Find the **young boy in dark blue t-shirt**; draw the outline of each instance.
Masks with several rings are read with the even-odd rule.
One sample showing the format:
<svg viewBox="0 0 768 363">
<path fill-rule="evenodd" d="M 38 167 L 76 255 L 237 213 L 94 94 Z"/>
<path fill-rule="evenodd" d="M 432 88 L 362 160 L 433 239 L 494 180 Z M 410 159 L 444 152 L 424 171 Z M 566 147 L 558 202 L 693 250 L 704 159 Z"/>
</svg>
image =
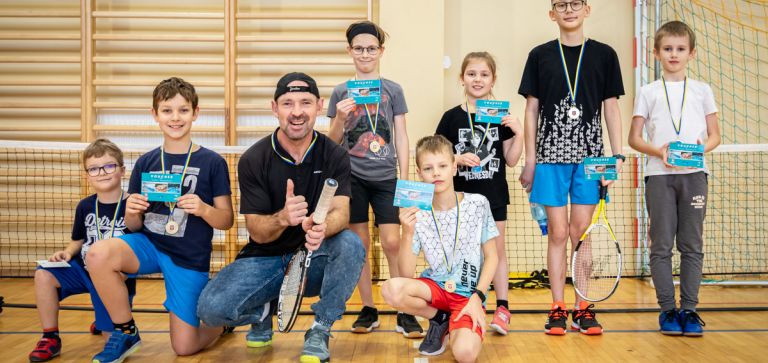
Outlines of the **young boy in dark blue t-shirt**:
<svg viewBox="0 0 768 363">
<path fill-rule="evenodd" d="M 137 233 L 110 240 L 91 251 L 87 260 L 95 274 L 94 284 L 104 300 L 114 326 L 114 331 L 103 351 L 94 357 L 93 362 L 120 361 L 137 350 L 140 344 L 140 338 L 128 305 L 125 290 L 115 281 L 125 274 L 132 276 L 163 272 L 167 296 L 164 306 L 170 313 L 170 330 L 172 347 L 178 356 L 194 354 L 212 343 L 222 330 L 201 325 L 196 313 L 198 298 L 208 279 L 213 229 L 227 230 L 233 225 L 233 214 L 228 167 L 224 159 L 215 152 L 195 144 L 191 141 L 191 127 L 199 112 L 197 95 L 193 86 L 179 78 L 174 77 L 161 82 L 154 90 L 152 115 L 162 131 L 164 140 L 162 146 L 143 155 L 137 160 L 131 175 L 126 206 L 126 226 Z M 182 174 L 182 196 L 172 203 L 150 202 L 141 192 L 141 173 Z"/>
<path fill-rule="evenodd" d="M 121 236 L 130 232 L 125 225 L 125 195 L 121 186 L 121 181 L 125 171 L 122 151 L 113 143 L 105 139 L 97 139 L 84 150 L 82 158 L 87 180 L 96 193 L 81 200 L 76 208 L 70 243 L 65 249 L 53 253 L 47 260 L 52 262 L 67 261 L 71 267 L 38 267 L 35 273 L 35 292 L 37 308 L 43 331 L 43 336 L 29 355 L 29 360 L 33 362 L 49 361 L 61 353 L 61 340 L 59 335 L 58 320 L 59 302 L 69 296 L 85 293 L 90 294 L 94 310 L 95 320 L 94 327 L 107 337 L 112 330 L 111 320 L 94 287 L 83 259 L 91 246 L 102 239 Z M 135 278 L 126 280 L 129 298 L 135 296 Z"/>
</svg>

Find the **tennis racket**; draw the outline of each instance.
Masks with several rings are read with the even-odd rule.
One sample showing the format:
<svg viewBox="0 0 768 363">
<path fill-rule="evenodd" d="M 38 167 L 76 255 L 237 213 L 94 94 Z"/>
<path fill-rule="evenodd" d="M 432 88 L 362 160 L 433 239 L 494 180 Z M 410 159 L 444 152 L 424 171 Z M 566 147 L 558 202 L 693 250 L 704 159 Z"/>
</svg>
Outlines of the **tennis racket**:
<svg viewBox="0 0 768 363">
<path fill-rule="evenodd" d="M 598 302 L 608 299 L 616 290 L 621 277 L 622 261 L 622 255 L 620 246 L 606 216 L 605 199 L 607 192 L 607 187 L 600 185 L 600 199 L 597 211 L 589 227 L 581 237 L 572 255 L 571 271 L 574 287 L 578 295 L 585 300 L 592 302 Z"/>
<path fill-rule="evenodd" d="M 309 251 L 302 245 L 293 256 L 288 265 L 285 274 L 279 293 L 277 314 L 278 330 L 285 333 L 290 332 L 295 322 L 304 295 L 307 273 L 310 266 L 312 251 Z M 338 182 L 334 179 L 328 178 L 325 182 L 313 216 L 313 220 L 315 224 L 322 224 L 325 220 L 338 186 Z"/>
</svg>

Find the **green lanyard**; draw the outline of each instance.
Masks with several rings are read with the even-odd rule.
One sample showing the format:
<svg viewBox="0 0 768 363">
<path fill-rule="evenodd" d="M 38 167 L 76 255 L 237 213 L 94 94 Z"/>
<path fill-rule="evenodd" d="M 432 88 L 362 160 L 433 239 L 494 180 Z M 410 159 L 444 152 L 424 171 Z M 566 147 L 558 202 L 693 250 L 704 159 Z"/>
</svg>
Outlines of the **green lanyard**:
<svg viewBox="0 0 768 363">
<path fill-rule="evenodd" d="M 471 134 L 474 139 L 474 131 L 475 133 L 474 124 L 470 112 L 468 100 L 465 96 L 465 105 L 467 114 L 467 118 Z M 475 154 L 477 154 L 478 147 L 483 145 L 487 137 L 490 126 L 490 120 L 486 125 L 482 140 L 480 142 L 475 148 Z M 469 141 L 471 145 L 471 140 L 469 140 Z M 476 114 L 477 116 L 477 111 Z"/>
<path fill-rule="evenodd" d="M 558 37 L 558 49 L 560 54 L 563 67 L 568 84 L 569 96 L 571 100 L 572 105 L 576 105 L 576 99 L 578 88 L 579 79 L 580 74 L 583 55 L 587 38 L 584 38 L 580 51 L 577 66 L 575 78 L 575 82 L 572 82 L 569 74 L 564 53 L 562 49 L 562 43 Z"/>
<path fill-rule="evenodd" d="M 182 184 L 180 187 L 183 186 L 183 183 L 185 176 L 191 157 L 193 143 L 191 142 L 188 150 L 186 159 L 181 178 Z M 163 174 L 167 174 L 166 173 L 164 158 L 164 150 L 161 145 L 161 166 Z M 175 208 L 176 202 L 169 202 L 169 211 L 170 209 L 169 219 L 173 214 Z"/>
<path fill-rule="evenodd" d="M 121 189 L 121 194 L 114 213 L 112 220 L 110 235 L 110 238 L 114 237 L 114 233 L 117 216 L 121 206 L 123 198 L 123 192 Z M 103 240 L 104 238 L 101 232 L 100 228 L 100 224 L 98 202 L 98 197 L 97 195 L 94 205 L 95 203 L 96 233 L 97 231 L 98 240 Z"/>
<path fill-rule="evenodd" d="M 662 76 L 662 82 L 664 89 L 665 96 L 672 124 L 678 138 L 679 140 L 681 129 L 683 116 L 683 112 L 685 105 L 686 101 L 687 87 L 687 76 L 684 80 L 683 89 L 683 94 L 680 114 L 680 118 L 677 123 L 676 123 L 672 114 L 671 105 L 668 93 L 665 79 Z"/>
<path fill-rule="evenodd" d="M 438 235 L 441 248 L 444 252 L 443 257 L 449 274 L 452 272 L 452 268 L 453 266 L 449 264 L 448 257 L 448 253 L 445 249 L 443 242 L 443 236 L 441 231 L 438 225 L 436 217 L 434 212 L 434 208 L 431 208 L 431 212 L 434 224 Z M 451 258 L 451 262 L 454 262 L 456 247 L 458 244 L 458 233 L 460 229 L 460 209 L 458 197 L 458 193 L 454 192 L 456 199 L 456 207 L 457 211 L 456 222 L 456 228 L 455 239 L 452 252 Z"/>
<path fill-rule="evenodd" d="M 312 141 L 299 162 L 297 163 L 279 153 L 276 148 L 276 130 L 271 136 L 271 143 L 273 150 L 282 160 L 291 165 L 295 166 L 303 163 L 306 158 L 315 145 L 318 135 L 316 131 L 314 131 L 314 136 Z"/>
</svg>

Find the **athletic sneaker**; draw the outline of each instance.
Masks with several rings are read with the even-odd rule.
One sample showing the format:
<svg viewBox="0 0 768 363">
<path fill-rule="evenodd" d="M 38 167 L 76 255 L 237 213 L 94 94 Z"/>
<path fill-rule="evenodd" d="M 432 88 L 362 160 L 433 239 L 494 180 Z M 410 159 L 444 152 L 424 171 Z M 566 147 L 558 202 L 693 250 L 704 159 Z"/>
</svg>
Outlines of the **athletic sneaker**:
<svg viewBox="0 0 768 363">
<path fill-rule="evenodd" d="M 566 333 L 567 322 L 568 312 L 565 308 L 565 305 L 561 302 L 552 303 L 552 307 L 545 325 L 545 333 L 551 335 L 565 335 Z"/>
<path fill-rule="evenodd" d="M 104 348 L 104 350 L 92 358 L 92 363 L 117 363 L 121 362 L 130 355 L 138 351 L 141 345 L 141 340 L 137 329 L 135 334 L 126 334 L 119 330 L 114 330 L 111 334 Z"/>
<path fill-rule="evenodd" d="M 380 325 L 378 318 L 378 310 L 375 308 L 364 305 L 352 327 L 352 333 L 370 333 L 374 328 L 378 328 Z"/>
<path fill-rule="evenodd" d="M 586 335 L 598 335 L 602 334 L 603 330 L 602 326 L 598 322 L 595 317 L 595 313 L 591 310 L 594 306 L 594 304 L 589 304 L 582 300 L 579 305 L 579 309 L 572 312 L 572 323 L 571 327 L 573 330 L 577 330 Z"/>
<path fill-rule="evenodd" d="M 659 318 L 660 332 L 665 335 L 682 335 L 683 331 L 681 325 L 680 326 L 679 313 L 675 308 L 671 310 L 665 311 L 660 313 Z"/>
<path fill-rule="evenodd" d="M 510 313 L 508 309 L 503 306 L 498 306 L 494 314 L 490 327 L 499 334 L 503 335 L 507 335 L 508 331 L 508 326 L 510 318 Z"/>
<path fill-rule="evenodd" d="M 250 329 L 246 336 L 246 342 L 248 347 L 253 348 L 259 348 L 269 346 L 272 344 L 273 331 L 272 328 L 272 319 L 270 315 L 265 320 L 258 323 L 251 324 Z"/>
<path fill-rule="evenodd" d="M 420 338 L 425 336 L 423 329 L 414 316 L 409 314 L 402 313 L 398 313 L 396 320 L 396 332 L 401 333 L 407 338 Z"/>
<path fill-rule="evenodd" d="M 447 320 L 441 324 L 439 324 L 432 320 L 430 320 L 428 330 L 424 339 L 419 346 L 419 354 L 431 356 L 442 354 L 446 348 L 449 336 L 448 337 L 449 327 L 449 321 Z"/>
<path fill-rule="evenodd" d="M 304 347 L 300 357 L 300 363 L 319 363 L 328 362 L 330 359 L 329 344 L 330 332 L 330 328 L 320 325 L 315 325 L 305 333 Z"/>
<path fill-rule="evenodd" d="M 50 338 L 41 338 L 38 342 L 36 347 L 29 355 L 29 362 L 45 362 L 50 360 L 60 355 L 61 349 L 61 343 L 60 339 Z"/>
<path fill-rule="evenodd" d="M 706 324 L 695 311 L 689 310 L 681 310 L 679 314 L 679 321 L 682 328 L 682 334 L 685 336 L 689 336 L 698 337 L 703 335 L 703 328 Z"/>
</svg>

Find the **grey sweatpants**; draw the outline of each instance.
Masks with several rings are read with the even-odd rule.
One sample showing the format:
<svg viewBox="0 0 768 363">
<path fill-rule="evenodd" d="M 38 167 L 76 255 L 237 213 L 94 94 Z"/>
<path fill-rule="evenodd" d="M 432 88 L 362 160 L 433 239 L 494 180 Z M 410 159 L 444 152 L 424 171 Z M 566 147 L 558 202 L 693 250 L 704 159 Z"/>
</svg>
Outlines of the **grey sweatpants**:
<svg viewBox="0 0 768 363">
<path fill-rule="evenodd" d="M 646 178 L 646 203 L 650 218 L 650 267 L 658 302 L 663 312 L 676 307 L 672 267 L 672 248 L 675 243 L 681 255 L 680 278 L 681 309 L 695 310 L 698 300 L 699 287 L 701 282 L 703 259 L 703 223 L 706 213 L 707 191 L 707 176 L 703 171 L 691 174 L 650 176 Z"/>
</svg>

